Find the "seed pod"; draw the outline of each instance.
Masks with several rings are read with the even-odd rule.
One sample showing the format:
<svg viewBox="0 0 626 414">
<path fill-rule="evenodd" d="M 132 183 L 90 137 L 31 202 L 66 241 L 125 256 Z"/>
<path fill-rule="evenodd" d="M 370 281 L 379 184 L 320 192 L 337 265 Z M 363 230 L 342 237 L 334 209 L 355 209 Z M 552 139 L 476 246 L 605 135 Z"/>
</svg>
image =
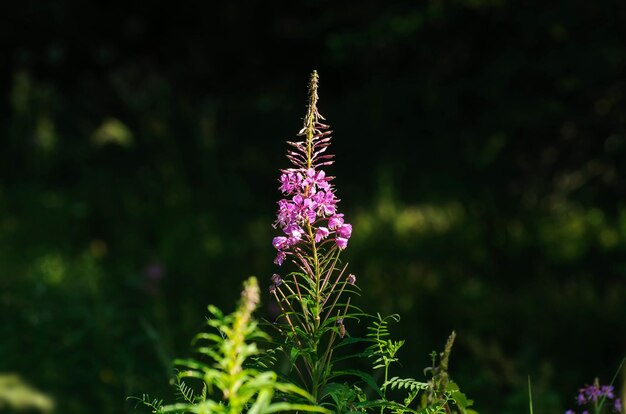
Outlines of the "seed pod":
<svg viewBox="0 0 626 414">
<path fill-rule="evenodd" d="M 338 318 L 337 321 L 338 328 L 340 337 L 343 339 L 346 333 L 346 331 L 345 327 L 343 323 L 343 318 Z"/>
</svg>

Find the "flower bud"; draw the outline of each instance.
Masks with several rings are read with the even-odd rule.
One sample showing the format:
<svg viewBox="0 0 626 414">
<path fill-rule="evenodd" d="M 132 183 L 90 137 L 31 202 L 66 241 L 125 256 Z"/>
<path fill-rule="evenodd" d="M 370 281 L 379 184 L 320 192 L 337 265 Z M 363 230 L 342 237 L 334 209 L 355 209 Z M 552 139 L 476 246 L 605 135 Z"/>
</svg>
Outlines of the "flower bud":
<svg viewBox="0 0 626 414">
<path fill-rule="evenodd" d="M 277 274 L 276 273 L 272 275 L 271 279 L 272 283 L 276 286 L 280 286 L 281 285 L 283 281 L 281 277 Z"/>
</svg>

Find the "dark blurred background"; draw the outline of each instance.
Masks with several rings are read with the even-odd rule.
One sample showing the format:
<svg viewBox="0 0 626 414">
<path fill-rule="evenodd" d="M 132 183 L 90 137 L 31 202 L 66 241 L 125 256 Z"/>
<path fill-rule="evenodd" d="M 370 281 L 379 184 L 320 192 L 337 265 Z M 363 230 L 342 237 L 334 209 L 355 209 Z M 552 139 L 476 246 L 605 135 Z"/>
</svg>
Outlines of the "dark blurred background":
<svg viewBox="0 0 626 414">
<path fill-rule="evenodd" d="M 332 168 L 344 212 L 355 228 L 346 256 L 363 292 L 361 304 L 374 313 L 400 313 L 402 320 L 393 332 L 407 340 L 398 374 L 421 378 L 432 349 L 440 349 L 452 328 L 459 333 L 450 371 L 482 413 L 526 413 L 527 376 L 531 375 L 536 412 L 559 413 L 572 404 L 577 388 L 597 376 L 608 383 L 626 350 L 626 4 L 622 1 L 577 1 L 444 0 L 371 3 L 315 1 L 291 2 L 129 2 L 122 5 L 40 0 L 0 5 L 1 82 L 0 121 L 0 377 L 18 379 L 27 394 L 54 401 L 57 413 L 137 413 L 126 397 L 146 392 L 169 398 L 170 359 L 190 354 L 190 337 L 202 327 L 209 302 L 231 311 L 245 277 L 256 274 L 266 286 L 274 269 L 272 243 L 278 169 L 287 166 L 285 142 L 301 128 L 309 73 L 316 68 L 321 76 L 320 109 L 333 128 L 336 163 Z"/>
</svg>

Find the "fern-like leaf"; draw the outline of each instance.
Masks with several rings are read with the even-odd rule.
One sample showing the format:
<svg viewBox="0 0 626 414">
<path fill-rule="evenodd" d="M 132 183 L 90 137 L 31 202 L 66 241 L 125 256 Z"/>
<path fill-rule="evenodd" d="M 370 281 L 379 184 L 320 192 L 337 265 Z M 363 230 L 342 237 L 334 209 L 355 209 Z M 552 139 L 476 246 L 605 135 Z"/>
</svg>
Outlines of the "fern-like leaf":
<svg viewBox="0 0 626 414">
<path fill-rule="evenodd" d="M 429 388 L 429 383 L 421 382 L 411 378 L 405 378 L 393 377 L 383 384 L 383 388 L 388 386 L 392 389 L 396 389 L 400 390 L 405 389 L 413 391 L 426 390 Z"/>
</svg>

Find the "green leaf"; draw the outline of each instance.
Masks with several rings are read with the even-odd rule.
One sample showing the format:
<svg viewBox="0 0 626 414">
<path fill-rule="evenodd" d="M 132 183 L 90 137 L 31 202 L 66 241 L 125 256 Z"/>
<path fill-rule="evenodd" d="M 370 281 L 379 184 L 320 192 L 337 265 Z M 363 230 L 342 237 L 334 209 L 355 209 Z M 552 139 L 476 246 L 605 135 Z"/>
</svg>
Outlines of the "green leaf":
<svg viewBox="0 0 626 414">
<path fill-rule="evenodd" d="M 467 397 L 464 393 L 460 391 L 458 385 L 453 382 L 449 382 L 446 387 L 446 391 L 450 393 L 450 396 L 459 407 L 463 410 L 473 405 L 473 400 L 467 398 Z"/>
<path fill-rule="evenodd" d="M 268 410 L 273 394 L 272 388 L 265 388 L 260 391 L 256 400 L 248 412 L 248 414 L 258 414 L 270 412 Z"/>
<path fill-rule="evenodd" d="M 300 350 L 298 348 L 294 347 L 293 346 L 290 350 L 290 365 L 293 366 L 294 366 L 297 359 L 301 354 Z"/>
<path fill-rule="evenodd" d="M 329 378 L 330 379 L 335 378 L 341 376 L 355 376 L 361 379 L 375 391 L 382 399 L 383 395 L 382 392 L 371 375 L 362 371 L 353 369 L 343 370 L 334 372 Z"/>
<path fill-rule="evenodd" d="M 322 395 L 322 399 L 325 399 L 327 397 L 331 397 L 335 404 L 335 406 L 340 406 L 345 405 L 345 402 L 351 397 L 352 393 L 350 387 L 345 384 L 333 383 L 328 383 L 324 389 L 324 391 Z"/>
<path fill-rule="evenodd" d="M 266 409 L 263 413 L 268 414 L 276 412 L 289 411 L 294 411 L 317 412 L 327 414 L 333 414 L 333 412 L 320 406 L 307 405 L 303 404 L 294 404 L 282 402 L 273 404 Z"/>
<path fill-rule="evenodd" d="M 221 336 L 213 333 L 200 333 L 196 335 L 195 336 L 192 341 L 192 345 L 195 345 L 198 341 L 202 340 L 206 340 L 211 341 L 216 343 L 220 343 L 223 339 Z"/>
</svg>

